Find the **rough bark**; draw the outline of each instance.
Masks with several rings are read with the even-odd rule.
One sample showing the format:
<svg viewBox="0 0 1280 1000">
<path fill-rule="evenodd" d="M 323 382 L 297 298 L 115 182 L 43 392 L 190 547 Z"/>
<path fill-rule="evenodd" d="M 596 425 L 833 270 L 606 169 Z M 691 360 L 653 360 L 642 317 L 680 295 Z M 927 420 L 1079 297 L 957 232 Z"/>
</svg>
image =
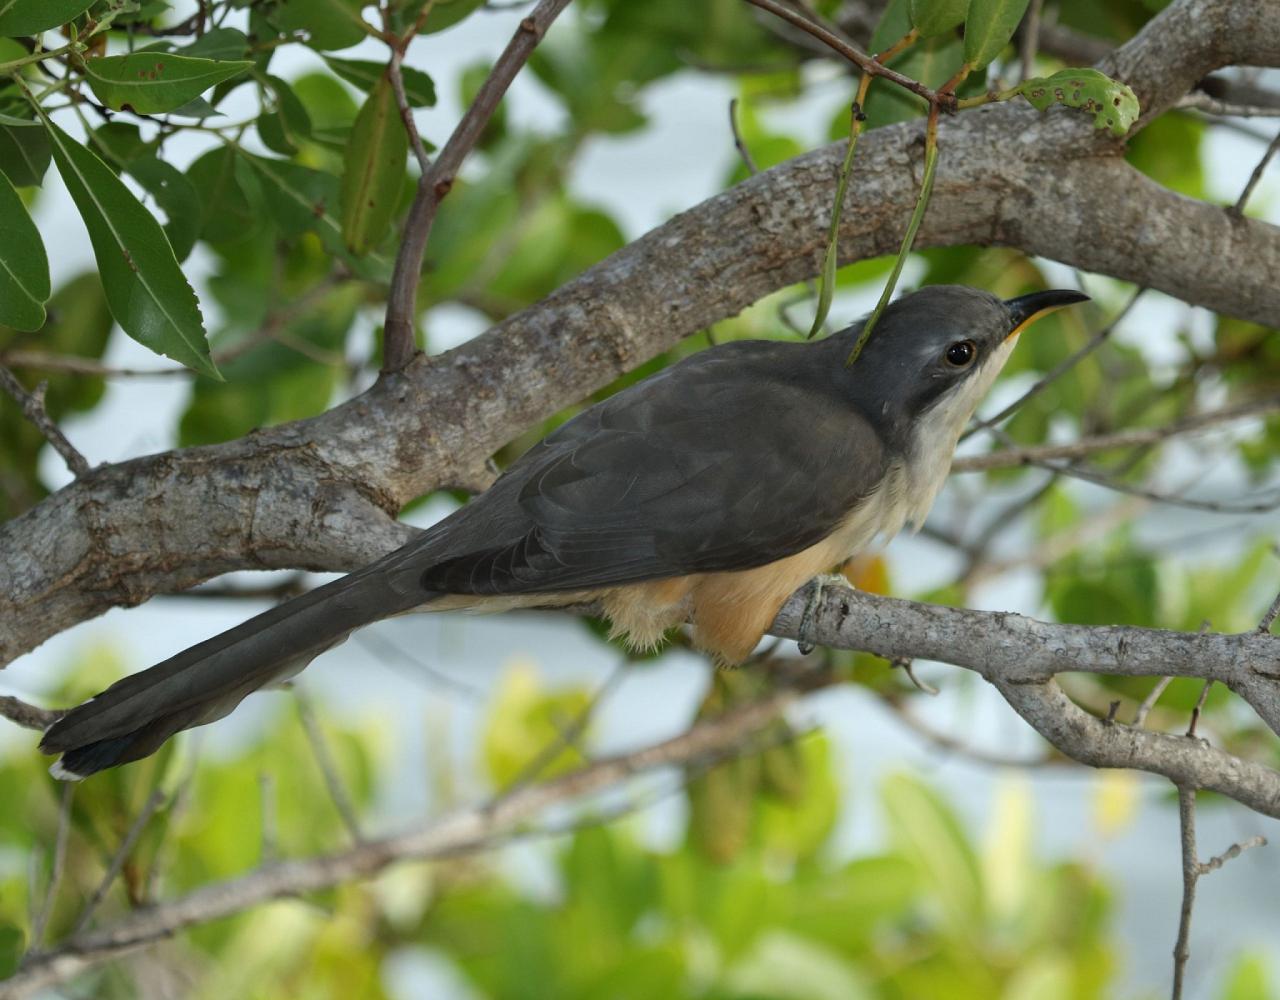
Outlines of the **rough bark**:
<svg viewBox="0 0 1280 1000">
<path fill-rule="evenodd" d="M 405 501 L 437 487 L 484 485 L 486 457 L 517 433 L 689 335 L 782 287 L 813 276 L 819 268 L 839 148 L 828 147 L 797 158 L 688 210 L 476 340 L 440 357 L 419 358 L 363 395 L 318 417 L 270 428 L 225 445 L 180 450 L 99 468 L 0 528 L 0 665 L 82 620 L 237 568 L 350 569 L 403 542 L 409 533 L 393 517 Z M 942 124 L 940 172 L 918 245 L 1005 245 L 1143 284 L 1225 313 L 1280 326 L 1280 229 L 1164 190 L 1125 164 L 1119 144 L 1093 131 L 1086 120 L 1063 108 L 1043 115 L 1011 103 L 963 113 Z M 1152 113 L 1168 106 L 1207 72 L 1231 63 L 1280 64 L 1280 22 L 1273 3 L 1179 0 L 1103 65 L 1132 83 Z M 863 138 L 839 246 L 845 262 L 894 252 L 918 189 L 921 130 L 914 124 L 873 131 Z"/>
</svg>

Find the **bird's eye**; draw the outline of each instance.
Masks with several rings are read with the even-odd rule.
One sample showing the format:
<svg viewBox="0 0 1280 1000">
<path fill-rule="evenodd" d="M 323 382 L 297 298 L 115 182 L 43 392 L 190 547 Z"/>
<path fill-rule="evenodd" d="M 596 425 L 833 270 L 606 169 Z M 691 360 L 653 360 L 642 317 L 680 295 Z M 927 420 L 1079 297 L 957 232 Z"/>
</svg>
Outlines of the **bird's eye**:
<svg viewBox="0 0 1280 1000">
<path fill-rule="evenodd" d="M 949 345 L 946 350 L 944 356 L 946 362 L 953 367 L 960 368 L 968 366 L 976 356 L 976 347 L 972 341 L 966 340 L 956 342 Z"/>
</svg>

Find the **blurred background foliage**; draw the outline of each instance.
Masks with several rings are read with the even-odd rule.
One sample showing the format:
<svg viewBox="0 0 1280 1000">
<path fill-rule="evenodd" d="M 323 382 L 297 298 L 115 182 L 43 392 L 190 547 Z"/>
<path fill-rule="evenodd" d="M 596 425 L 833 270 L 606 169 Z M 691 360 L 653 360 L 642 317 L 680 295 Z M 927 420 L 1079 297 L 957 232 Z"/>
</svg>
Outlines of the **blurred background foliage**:
<svg viewBox="0 0 1280 1000">
<path fill-rule="evenodd" d="M 498 998 L 690 997 L 711 1000 L 903 1000 L 921 997 L 1075 1000 L 1111 996 L 1124 959 L 1113 939 L 1114 894 L 1092 860 L 1046 861 L 1035 849 L 1031 799 L 1022 781 L 1009 779 L 982 835 L 967 832 L 942 789 L 909 774 L 889 774 L 865 801 L 841 800 L 832 745 L 821 735 L 776 729 L 768 745 L 569 817 L 571 832 L 528 831 L 528 839 L 551 844 L 547 886 L 530 892 L 499 854 L 399 867 L 374 880 L 220 920 L 82 980 L 74 996 L 393 996 L 386 969 L 408 953 L 432 955 L 457 977 L 459 995 Z M 318 413 L 370 384 L 378 368 L 378 322 L 413 179 L 403 145 L 365 143 L 368 118 L 385 99 L 385 48 L 367 38 L 354 0 L 94 0 L 73 18 L 80 36 L 112 17 L 88 58 L 33 61 L 19 74 L 65 129 L 92 151 L 163 224 L 175 257 L 198 281 L 211 350 L 226 381 L 165 370 L 190 385 L 178 421 L 158 431 L 179 447 L 230 440 L 263 426 Z M 589 145 L 653 128 L 651 96 L 675 80 L 729 81 L 738 98 L 737 126 L 752 167 L 735 153 L 727 119 L 719 160 L 724 187 L 804 152 L 813 140 L 799 120 L 830 122 L 823 135 L 844 137 L 856 78 L 738 0 L 578 0 L 537 51 L 528 68 L 558 124 L 533 127 L 501 108 L 438 213 L 420 289 L 419 343 L 431 353 L 449 345 L 458 312 L 483 327 L 538 301 L 627 242 L 625 219 L 576 192 L 575 174 Z M 1209 525 L 1232 543 L 1196 549 L 1134 528 L 1150 501 L 1019 466 L 966 479 L 926 532 L 956 569 L 928 585 L 897 585 L 884 559 L 847 569 L 863 589 L 970 604 L 995 575 L 1030 570 L 1042 613 L 1066 622 L 1235 630 L 1253 627 L 1274 590 L 1277 564 L 1266 528 Z M 99 919 L 250 870 L 261 861 L 338 849 L 348 840 L 294 711 L 231 756 L 198 756 L 193 740 L 78 787 L 71 802 L 69 860 L 49 918 L 48 941 L 66 935 L 155 788 L 164 793 L 99 911 Z M 1008 443 L 1034 444 L 1170 422 L 1193 410 L 1253 399 L 1280 389 L 1280 337 L 1252 323 L 1173 310 L 1158 358 L 1130 338 L 1111 338 L 1006 422 Z M 63 277 L 38 331 L 0 328 L 0 359 L 30 386 L 47 380 L 45 403 L 53 419 L 92 419 L 110 383 L 144 395 L 147 387 L 104 365 L 117 328 L 96 274 Z M 0 756 L 0 978 L 16 967 L 45 893 L 62 792 L 26 747 Z M 477 792 L 571 769 L 589 756 L 593 738 L 540 756 L 593 696 L 513 668 L 491 696 L 488 721 L 471 750 Z M 177 109 L 148 115 L 105 109 L 84 76 L 93 56 L 144 50 L 252 66 Z M 1008 399 L 1085 347 L 1136 292 L 1121 283 L 1090 276 L 1096 307 L 1052 315 L 1014 355 L 1001 382 Z M 913 254 L 908 283 L 966 282 L 1008 297 L 1062 282 L 1062 271 L 1009 249 L 962 247 Z M 1209 198 L 1205 117 L 1174 110 L 1129 141 L 1127 159 L 1159 183 L 1192 198 Z M 647 362 L 592 398 L 599 398 L 709 344 L 743 337 L 792 337 L 809 326 L 811 288 L 785 289 Z M 11 72 L 0 98 L 0 172 L 37 211 L 51 176 L 49 142 Z M 1280 472 L 1280 417 L 1273 414 L 1180 458 L 1179 476 L 1202 486 L 1227 467 L 1263 488 Z M 21 513 L 53 488 L 42 438 L 6 397 L 0 400 L 0 517 Z M 393 792 L 383 731 L 323 723 L 332 754 L 361 816 Z M 1130 38 L 1164 3 L 1154 0 L 1047 0 L 1044 16 L 1109 46 Z M 495 15 L 476 0 L 435 0 L 409 58 L 406 85 L 415 108 L 437 103 L 431 56 L 456 22 Z M 1275 741 L 1220 688 L 1209 694 L 1201 730 L 1233 752 L 1280 764 Z M 904 675 L 868 655 L 831 654 L 841 678 L 898 708 L 922 696 Z M 1129 491 L 1149 490 L 1166 472 L 1161 448 L 1124 448 L 1090 457 L 1089 468 Z M 1268 956 L 1242 953 L 1205 997 L 1252 1000 L 1277 997 Z M 1148 679 L 1071 677 L 1070 694 L 1099 715 L 1118 697 L 1130 713 L 1152 688 Z M 878 292 L 891 263 L 880 258 L 841 269 L 834 315 L 848 320 Z M 101 648 L 83 656 L 49 701 L 70 705 L 126 670 Z M 833 828 L 850 809 L 879 817 L 888 847 L 845 856 L 831 848 Z M 698 711 L 706 717 L 758 694 L 768 679 L 747 670 L 713 676 Z M 959 39 L 941 38 L 903 57 L 900 68 L 936 85 L 951 74 Z M 344 186 L 359 167 L 377 169 L 386 201 L 376 218 L 352 222 Z M 683 800 L 677 831 L 656 843 L 630 811 L 660 792 Z M 1099 838 L 1131 821 L 1134 787 L 1118 780 L 1099 791 Z M 1179 726 L 1201 695 L 1197 682 L 1177 681 L 1162 695 L 1152 723 Z M 847 26 L 858 41 L 894 33 L 904 2 L 855 4 L 873 17 Z M 877 84 L 868 111 L 874 128 L 921 114 L 915 104 Z M 502 466 L 577 409 L 530 429 L 496 456 Z M 458 777 L 428 766 L 433 802 L 459 802 Z M 449 81 L 467 103 L 489 70 L 480 60 Z M 401 29 L 423 12 L 422 0 L 403 0 L 389 14 Z M 0 39 L 0 62 L 26 58 L 34 41 Z M 993 79 L 1016 73 L 1013 48 L 992 68 Z M 1035 70 L 1050 73 L 1064 63 L 1042 51 Z M 848 5 L 821 0 L 818 13 L 840 18 Z M 280 761 L 294 761 L 287 784 L 274 779 Z"/>
</svg>

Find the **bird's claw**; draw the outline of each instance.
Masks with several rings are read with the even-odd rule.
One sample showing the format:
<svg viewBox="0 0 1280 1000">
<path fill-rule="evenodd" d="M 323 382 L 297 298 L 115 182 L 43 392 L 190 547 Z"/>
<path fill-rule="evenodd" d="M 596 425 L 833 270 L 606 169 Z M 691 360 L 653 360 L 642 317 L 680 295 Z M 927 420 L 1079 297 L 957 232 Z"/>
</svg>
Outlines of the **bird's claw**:
<svg viewBox="0 0 1280 1000">
<path fill-rule="evenodd" d="M 813 652 L 818 644 L 814 631 L 814 620 L 825 588 L 829 586 L 849 587 L 847 579 L 838 573 L 814 577 L 812 587 L 800 620 L 798 628 L 797 646 L 800 653 L 806 656 Z"/>
</svg>

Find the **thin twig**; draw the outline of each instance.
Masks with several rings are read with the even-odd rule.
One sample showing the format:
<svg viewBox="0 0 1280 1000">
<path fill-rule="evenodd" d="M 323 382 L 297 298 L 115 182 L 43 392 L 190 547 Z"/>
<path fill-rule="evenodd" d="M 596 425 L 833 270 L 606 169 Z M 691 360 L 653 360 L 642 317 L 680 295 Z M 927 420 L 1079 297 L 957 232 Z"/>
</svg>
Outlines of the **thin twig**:
<svg viewBox="0 0 1280 1000">
<path fill-rule="evenodd" d="M 828 28 L 816 22 L 803 13 L 776 0 L 745 0 L 751 4 L 783 19 L 814 37 L 870 75 L 882 77 L 919 96 L 933 106 L 937 106 L 944 110 L 954 110 L 955 96 L 939 92 L 890 68 L 857 48 Z"/>
<path fill-rule="evenodd" d="M 1203 686 L 1197 701 L 1193 708 L 1191 715 L 1189 725 L 1186 734 L 1189 737 L 1195 737 L 1198 724 L 1200 718 L 1210 690 L 1213 684 L 1213 680 L 1208 680 Z"/>
<path fill-rule="evenodd" d="M 939 689 L 918 677 L 914 670 L 913 659 L 906 657 L 895 657 L 890 660 L 890 666 L 902 670 L 914 687 L 926 694 L 936 696 L 940 694 Z"/>
<path fill-rule="evenodd" d="M 525 17 L 446 143 L 428 169 L 420 176 L 395 262 L 384 323 L 383 372 L 395 372 L 405 367 L 415 354 L 414 319 L 416 312 L 416 296 L 426 245 L 439 203 L 450 191 L 461 163 L 479 139 L 511 82 L 530 56 L 552 22 L 571 0 L 540 0 L 536 8 Z"/>
<path fill-rule="evenodd" d="M 1229 211 L 1238 217 L 1243 216 L 1244 209 L 1253 192 L 1260 181 L 1270 161 L 1280 149 L 1280 130 L 1270 143 L 1249 177 L 1236 202 Z"/>
<path fill-rule="evenodd" d="M 990 429 L 1001 422 L 1072 369 L 1107 340 L 1117 326 L 1132 309 L 1145 290 L 1139 287 L 1116 316 L 1112 319 L 1082 347 L 1060 363 L 1035 383 L 1028 391 L 990 418 L 977 418 L 972 426 L 961 435 L 960 441 L 964 441 L 979 430 Z"/>
<path fill-rule="evenodd" d="M 299 687 L 294 686 L 293 691 L 300 720 L 330 796 L 341 819 L 352 839 L 357 844 L 363 842 L 365 838 L 352 799 L 340 774 L 326 738 L 317 720 L 310 700 Z"/>
<path fill-rule="evenodd" d="M 881 693 L 881 700 L 894 714 L 901 723 L 940 751 L 960 756 L 979 764 L 1003 768 L 1037 768 L 1054 765 L 1072 766 L 1076 763 L 1069 758 L 1043 754 L 1035 756 L 1021 757 L 999 754 L 979 748 L 955 736 L 936 728 L 909 709 L 906 700 L 891 693 Z"/>
<path fill-rule="evenodd" d="M 55 710 L 43 709 L 12 696 L 0 696 L 0 716 L 9 720 L 22 727 L 42 732 L 47 729 L 64 714 L 66 710 Z"/>
<path fill-rule="evenodd" d="M 1132 725 L 1137 728 L 1144 726 L 1148 716 L 1173 679 L 1171 676 L 1165 676 L 1158 681 L 1140 705 L 1134 717 Z"/>
<path fill-rule="evenodd" d="M 53 910 L 65 865 L 70 829 L 70 818 L 72 798 L 76 785 L 72 781 L 63 784 L 59 808 L 50 878 L 41 906 L 33 919 L 28 954 L 39 952 L 42 948 L 48 923 Z"/>
<path fill-rule="evenodd" d="M 740 133 L 737 121 L 738 98 L 734 97 L 729 101 L 729 121 L 735 147 L 748 171 L 753 176 L 758 173 L 759 169 L 754 160 Z"/>
<path fill-rule="evenodd" d="M 1173 954 L 1173 974 L 1171 1000 L 1182 1000 L 1186 966 L 1190 956 L 1189 941 L 1191 921 L 1199 878 L 1218 869 L 1247 850 L 1267 845 L 1266 837 L 1256 836 L 1230 846 L 1227 850 L 1205 862 L 1199 861 L 1196 844 L 1196 788 L 1178 785 L 1179 814 L 1183 891 L 1178 932 Z"/>
<path fill-rule="evenodd" d="M 614 669 L 570 722 L 530 760 L 504 790 L 508 793 L 529 784 L 538 779 L 563 751 L 577 745 L 601 704 L 613 693 L 624 676 L 630 660 L 623 660 Z"/>
<path fill-rule="evenodd" d="M 488 700 L 485 692 L 425 663 L 382 635 L 375 629 L 365 629 L 354 634 L 356 644 L 364 646 L 379 657 L 379 662 L 390 664 L 399 663 L 412 672 L 411 676 L 417 681 L 428 680 L 433 684 L 458 694 L 473 702 L 479 703 Z"/>
<path fill-rule="evenodd" d="M 1171 993 L 1171 1000 L 1182 1000 L 1185 969 L 1190 956 L 1189 949 L 1190 926 L 1199 876 L 1195 826 L 1195 789 L 1178 786 L 1178 792 L 1183 890 L 1180 912 L 1179 928 L 1173 952 L 1173 977 Z"/>
<path fill-rule="evenodd" d="M 1019 42 L 1020 54 L 1020 71 L 1019 82 L 1023 82 L 1033 77 L 1035 61 L 1039 46 L 1040 26 L 1043 0 L 1032 0 L 1021 25 Z"/>
<path fill-rule="evenodd" d="M 261 816 L 261 831 L 260 864 L 267 864 L 276 861 L 279 855 L 277 814 L 275 794 L 275 782 L 273 774 L 263 770 L 259 775 L 259 785 Z"/>
<path fill-rule="evenodd" d="M 1202 412 L 1161 427 L 1137 429 L 1087 437 L 1066 444 L 1008 448 L 983 455 L 957 458 L 952 464 L 952 472 L 971 472 L 1033 464 L 1061 459 L 1077 458 L 1098 452 L 1157 444 L 1174 437 L 1200 431 L 1220 424 L 1261 415 L 1280 410 L 1280 394 L 1255 400 L 1236 406 Z"/>
<path fill-rule="evenodd" d="M 779 672 L 777 686 L 762 698 L 695 725 L 676 737 L 617 756 L 599 759 L 566 775 L 501 795 L 496 801 L 463 808 L 429 824 L 418 824 L 397 835 L 373 839 L 333 854 L 273 863 L 229 881 L 204 886 L 184 896 L 135 912 L 89 935 L 75 934 L 58 948 L 35 957 L 25 970 L 0 985 L 0 998 L 20 997 L 64 982 L 85 970 L 182 929 L 243 911 L 266 901 L 325 888 L 372 875 L 399 861 L 456 856 L 477 850 L 519 828 L 548 809 L 582 799 L 651 771 L 720 756 L 728 749 L 750 744 L 757 734 L 772 725 L 801 694 L 831 682 L 829 673 L 811 671 Z"/>
<path fill-rule="evenodd" d="M 47 413 L 43 400 L 46 385 L 42 382 L 34 392 L 28 392 L 8 368 L 0 365 L 0 387 L 18 403 L 27 419 L 35 426 L 63 459 L 74 476 L 81 477 L 90 472 L 90 465 L 81 453 L 70 443 Z"/>
<path fill-rule="evenodd" d="M 1263 634 L 1270 632 L 1271 627 L 1280 615 L 1280 593 L 1278 593 L 1260 621 L 1256 631 Z"/>
<path fill-rule="evenodd" d="M 116 879 L 150 819 L 166 797 L 162 788 L 156 788 L 148 799 L 127 832 L 125 837 L 112 859 L 105 874 L 83 909 L 71 935 L 74 939 L 88 927 L 93 915 Z"/>
</svg>

